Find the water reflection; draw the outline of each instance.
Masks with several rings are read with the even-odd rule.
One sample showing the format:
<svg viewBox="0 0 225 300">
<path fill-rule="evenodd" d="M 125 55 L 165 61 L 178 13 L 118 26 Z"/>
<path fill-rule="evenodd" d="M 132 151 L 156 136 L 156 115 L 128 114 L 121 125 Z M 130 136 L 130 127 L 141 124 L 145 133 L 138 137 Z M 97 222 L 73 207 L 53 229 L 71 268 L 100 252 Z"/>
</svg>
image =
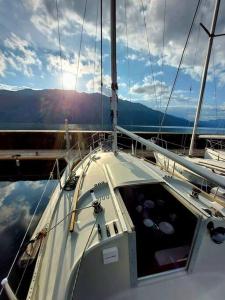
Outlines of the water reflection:
<svg viewBox="0 0 225 300">
<path fill-rule="evenodd" d="M 43 212 L 54 189 L 57 184 L 57 180 L 52 180 L 47 183 L 47 180 L 42 180 L 40 181 L 28 181 L 6 182 L 0 182 L 0 280 L 4 278 L 7 274 L 18 249 L 24 234 L 34 212 L 36 206 L 43 192 L 46 185 L 47 184 L 47 187 L 41 202 L 34 217 L 29 233 L 28 240 L 36 226 Z M 16 290 L 19 281 L 20 275 L 24 271 L 19 269 L 17 263 L 9 278 L 10 285 Z M 19 299 L 24 299 L 26 291 L 26 288 L 20 288 L 18 295 Z M 3 294 L 1 299 L 6 299 Z M 32 272 L 28 269 L 28 273 Z M 25 277 L 24 281 L 26 281 Z"/>
</svg>

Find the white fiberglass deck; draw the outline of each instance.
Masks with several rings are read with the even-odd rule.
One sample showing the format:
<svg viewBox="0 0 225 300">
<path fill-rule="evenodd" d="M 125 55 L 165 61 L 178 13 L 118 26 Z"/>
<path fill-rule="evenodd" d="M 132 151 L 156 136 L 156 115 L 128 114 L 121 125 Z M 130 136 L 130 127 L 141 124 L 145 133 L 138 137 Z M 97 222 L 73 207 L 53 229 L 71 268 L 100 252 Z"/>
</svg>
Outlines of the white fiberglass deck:
<svg viewBox="0 0 225 300">
<path fill-rule="evenodd" d="M 33 293 L 31 288 L 30 293 L 31 299 L 59 299 L 63 299 L 73 268 L 80 259 L 92 227 L 95 222 L 95 217 L 93 213 L 93 208 L 81 210 L 77 216 L 78 220 L 76 223 L 74 233 L 69 232 L 69 224 L 70 218 L 66 218 L 61 224 L 55 227 L 48 235 L 44 252 L 38 275 L 38 282 L 36 279 L 33 288 Z M 84 179 L 80 195 L 80 199 L 77 206 L 79 208 L 85 207 L 90 205 L 92 201 L 89 191 L 93 189 L 94 186 L 104 182 L 105 184 L 99 186 L 95 193 L 97 198 L 102 198 L 102 206 L 105 208 L 102 223 L 111 224 L 114 220 L 118 221 L 118 226 L 119 234 L 121 231 L 121 225 L 119 221 L 118 211 L 116 211 L 110 190 L 108 186 L 106 177 L 107 169 L 115 186 L 120 186 L 132 182 L 140 183 L 153 181 L 159 181 L 160 177 L 155 174 L 155 178 L 150 175 L 148 168 L 144 171 L 138 167 L 138 160 L 134 160 L 130 155 L 124 154 L 120 154 L 116 157 L 110 152 L 103 153 L 99 152 L 87 158 L 77 171 L 77 174 L 82 174 L 83 170 L 87 168 L 86 176 L 87 179 Z M 68 214 L 72 209 L 73 196 L 74 192 L 63 191 L 60 197 L 57 201 L 55 208 L 51 207 L 51 212 L 54 210 L 52 219 L 50 223 L 50 228 L 54 226 Z M 91 247 L 99 243 L 96 227 L 89 246 Z M 120 176 L 126 169 L 129 174 L 129 179 L 125 176 Z M 87 167 L 88 162 L 91 164 Z"/>
<path fill-rule="evenodd" d="M 49 229 L 63 219 L 65 220 L 49 232 L 45 242 L 45 246 L 40 250 L 36 268 L 27 299 L 103 299 L 150 299 L 157 300 L 165 298 L 169 300 L 180 299 L 188 300 L 193 299 L 224 299 L 225 290 L 224 285 L 225 279 L 224 246 L 213 243 L 207 231 L 205 221 L 210 218 L 205 209 L 219 210 L 222 218 L 225 214 L 222 206 L 215 202 L 207 200 L 204 195 L 200 195 L 198 201 L 191 196 L 192 185 L 174 178 L 158 168 L 143 160 L 121 152 L 116 156 L 111 152 L 100 151 L 90 155 L 77 167 L 76 174 L 83 178 L 77 208 L 81 209 L 91 205 L 92 201 L 90 190 L 94 190 L 97 199 L 100 199 L 104 211 L 97 216 L 93 212 L 93 207 L 83 209 L 76 213 L 76 221 L 74 230 L 71 234 L 69 230 L 70 217 L 64 218 L 73 208 L 74 191 L 62 191 L 60 197 L 50 200 L 53 204 L 49 206 L 40 224 L 49 223 Z M 144 278 L 137 278 L 136 265 L 136 248 L 134 233 L 126 210 L 121 203 L 120 197 L 118 193 L 119 189 L 131 186 L 153 186 L 158 185 L 166 185 L 166 189 L 176 196 L 180 203 L 189 209 L 197 218 L 201 215 L 202 220 L 201 231 L 206 233 L 199 235 L 198 246 L 192 254 L 194 258 L 189 264 L 189 271 L 185 268 L 171 272 L 158 274 Z M 118 253 L 114 263 L 103 262 L 102 253 L 106 250 L 113 250 L 117 249 Z M 103 230 L 100 240 L 96 224 L 100 225 Z M 105 225 L 109 226 L 110 236 L 106 236 Z M 85 257 L 80 265 L 78 264 L 85 249 Z M 86 248 L 86 244 L 93 228 L 93 232 Z M 114 223 L 115 223 L 119 232 L 115 232 Z M 134 237 L 131 244 L 129 235 Z M 215 224 L 221 222 L 215 218 Z M 218 260 L 219 256 L 223 261 Z M 76 273 L 80 267 L 80 272 Z"/>
</svg>

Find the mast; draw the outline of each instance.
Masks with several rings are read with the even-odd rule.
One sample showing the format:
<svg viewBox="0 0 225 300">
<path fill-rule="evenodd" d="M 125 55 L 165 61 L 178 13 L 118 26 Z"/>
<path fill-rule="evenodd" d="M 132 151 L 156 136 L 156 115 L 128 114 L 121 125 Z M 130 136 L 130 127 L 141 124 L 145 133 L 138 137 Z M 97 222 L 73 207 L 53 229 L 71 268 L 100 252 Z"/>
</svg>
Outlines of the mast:
<svg viewBox="0 0 225 300">
<path fill-rule="evenodd" d="M 220 35 L 215 35 L 215 31 L 217 20 L 219 9 L 220 4 L 220 0 L 216 0 L 213 17 L 211 27 L 211 34 L 205 27 L 205 26 L 200 23 L 201 26 L 209 36 L 208 43 L 208 48 L 205 60 L 205 64 L 201 82 L 201 85 L 199 97 L 197 108 L 195 118 L 193 130 L 191 140 L 189 152 L 189 156 L 193 156 L 195 137 L 197 128 L 199 120 L 201 109 L 202 104 L 204 95 L 205 87 L 207 76 L 208 69 L 210 58 L 213 42 L 214 37 L 218 36 L 222 36 Z"/>
<path fill-rule="evenodd" d="M 117 92 L 118 88 L 117 81 L 117 75 L 116 54 L 116 0 L 111 0 L 111 81 L 112 79 L 111 88 L 111 114 L 112 118 L 113 136 L 113 141 L 112 148 L 114 153 L 118 152 L 117 151 L 117 128 L 116 130 L 117 122 Z"/>
</svg>

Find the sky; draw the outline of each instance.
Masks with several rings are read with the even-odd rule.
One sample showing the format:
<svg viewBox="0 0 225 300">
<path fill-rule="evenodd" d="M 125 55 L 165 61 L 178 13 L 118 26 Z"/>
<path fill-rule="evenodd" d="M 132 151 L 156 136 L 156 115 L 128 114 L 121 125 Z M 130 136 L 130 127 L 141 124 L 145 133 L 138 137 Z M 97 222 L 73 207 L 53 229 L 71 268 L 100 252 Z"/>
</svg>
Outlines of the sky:
<svg viewBox="0 0 225 300">
<path fill-rule="evenodd" d="M 100 0 L 94 0 L 0 0 L 0 89 L 16 90 L 25 88 L 44 89 L 61 88 L 91 93 L 100 91 Z M 198 0 L 117 0 L 117 52 L 118 94 L 120 98 L 134 102 L 139 102 L 153 109 L 164 111 L 166 106 L 187 36 L 197 5 Z M 194 116 L 200 87 L 200 81 L 207 49 L 208 38 L 205 32 L 199 26 L 200 21 L 209 29 L 211 24 L 215 0 L 202 0 L 193 28 L 176 84 L 167 113 L 193 120 Z M 225 36 L 215 38 L 209 68 L 203 106 L 201 114 L 201 120 L 217 119 L 225 119 Z M 103 93 L 110 96 L 110 0 L 103 0 Z M 221 0 L 221 4 L 215 33 L 225 33 L 225 0 Z"/>
</svg>

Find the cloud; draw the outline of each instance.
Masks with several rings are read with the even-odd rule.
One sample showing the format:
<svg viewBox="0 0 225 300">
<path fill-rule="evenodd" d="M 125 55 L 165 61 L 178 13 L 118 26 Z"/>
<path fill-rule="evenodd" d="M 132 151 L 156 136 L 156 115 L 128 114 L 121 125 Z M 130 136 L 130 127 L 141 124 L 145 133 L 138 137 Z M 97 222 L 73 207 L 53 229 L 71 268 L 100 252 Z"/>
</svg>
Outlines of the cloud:
<svg viewBox="0 0 225 300">
<path fill-rule="evenodd" d="M 6 68 L 5 58 L 1 51 L 0 52 L 0 76 L 4 77 L 5 73 L 4 72 Z"/>
<path fill-rule="evenodd" d="M 22 0 L 23 3 L 26 8 L 31 10 L 36 11 L 41 4 L 42 2 L 42 0 Z"/>
<path fill-rule="evenodd" d="M 33 214 L 33 212 L 41 196 L 47 181 L 18 181 L 20 182 L 6 183 L 1 183 L 0 186 L 1 191 L 0 200 L 0 233 L 10 227 L 17 223 L 24 228 L 27 226 Z M 54 182 L 50 182 L 34 219 L 34 225 L 40 217 L 40 215 L 48 202 L 48 198 L 52 189 L 55 186 Z"/>
<path fill-rule="evenodd" d="M 141 1 L 130 0 L 126 1 L 127 7 L 127 27 L 125 21 L 125 10 L 124 1 L 117 1 L 117 34 L 118 42 L 122 43 L 125 48 L 128 42 L 129 50 L 128 58 L 133 61 L 142 61 L 145 59 L 143 54 L 148 54 L 148 45 L 146 33 L 150 44 L 150 51 L 152 55 L 153 63 L 158 62 L 159 67 L 162 64 L 162 55 L 164 64 L 176 68 L 178 64 L 197 3 L 196 0 L 185 1 L 173 0 L 167 1 L 165 15 L 164 17 L 164 0 L 146 2 L 148 1 L 143 0 L 144 9 L 142 8 Z M 186 52 L 182 70 L 197 81 L 200 77 L 207 44 L 207 37 L 204 31 L 199 28 L 199 21 L 203 22 L 208 27 L 210 27 L 214 2 L 203 2 L 196 20 L 191 38 Z M 68 0 L 58 1 L 60 31 L 61 35 L 61 43 L 65 57 L 72 51 L 76 52 L 83 20 L 85 1 L 81 0 L 73 1 Z M 24 6 L 30 13 L 30 20 L 34 27 L 50 42 L 56 47 L 58 47 L 58 27 L 56 6 L 55 1 L 45 0 L 23 0 Z M 99 25 L 99 0 L 87 1 L 87 6 L 84 25 L 84 35 L 90 38 L 95 38 L 96 30 L 96 18 L 98 14 L 98 39 L 100 34 Z M 216 49 L 219 53 L 219 57 L 216 61 L 218 71 L 216 75 L 218 76 L 221 84 L 224 82 L 224 75 L 222 71 L 224 69 L 225 59 L 223 39 L 219 38 L 216 43 Z M 103 36 L 105 40 L 109 40 L 110 36 L 110 1 L 104 1 L 103 6 Z M 217 26 L 218 32 L 222 32 L 225 28 L 223 20 L 223 11 L 225 11 L 225 3 L 221 3 L 220 16 Z M 70 37 L 74 35 L 76 35 L 73 44 Z M 164 50 L 163 47 L 163 33 L 165 27 L 164 38 Z M 136 53 L 130 53 L 132 49 Z"/>
<path fill-rule="evenodd" d="M 66 56 L 61 57 L 58 55 L 51 54 L 47 55 L 47 70 L 52 73 L 53 72 L 56 74 L 60 74 L 61 78 L 61 67 L 63 73 L 64 83 L 65 88 L 69 84 L 65 81 L 68 79 L 74 83 L 71 82 L 71 89 L 75 88 L 76 75 L 80 79 L 86 75 L 93 75 L 93 72 L 97 77 L 100 71 L 99 64 L 93 49 L 86 46 L 79 59 L 79 70 L 78 67 L 78 55 L 74 53 Z M 89 82 L 88 85 L 89 87 Z"/>
<path fill-rule="evenodd" d="M 150 1 L 143 0 L 144 10 L 141 5 L 142 1 L 126 0 L 127 8 L 127 25 L 125 21 L 125 1 L 117 1 L 117 27 L 118 73 L 122 79 L 120 85 L 124 100 L 129 96 L 135 97 L 135 101 L 141 101 L 146 104 L 151 102 L 151 107 L 163 109 L 166 105 L 176 69 L 178 65 L 197 2 L 197 0 L 182 1 L 178 0 L 171 0 L 166 2 L 166 11 L 164 17 L 164 8 L 165 0 Z M 24 75 L 35 83 L 36 68 L 42 71 L 46 78 L 50 78 L 51 84 L 60 87 L 60 80 L 61 64 L 59 56 L 57 11 L 55 1 L 47 0 L 22 0 L 23 6 L 23 12 L 20 19 L 24 19 L 20 23 L 16 23 L 14 19 L 7 22 L 4 12 L 0 15 L 5 27 L 3 31 L 5 44 L 0 55 L 0 76 L 9 75 L 10 68 Z M 202 1 L 202 5 L 197 17 L 189 43 L 185 53 L 184 59 L 179 77 L 182 83 L 177 85 L 171 103 L 171 109 L 186 107 L 190 105 L 196 106 L 196 94 L 191 98 L 185 90 L 188 84 L 194 86 L 197 92 L 207 48 L 207 35 L 199 26 L 200 21 L 209 29 L 213 12 L 214 1 Z M 60 35 L 61 39 L 63 76 L 65 82 L 69 79 L 71 88 L 75 88 L 75 82 L 81 33 L 81 28 L 83 20 L 85 1 L 81 0 L 72 1 L 68 0 L 58 0 Z M 99 0 L 88 0 L 85 18 L 83 38 L 78 76 L 85 91 L 99 91 L 100 83 L 99 52 L 100 22 Z M 214 39 L 214 67 L 211 59 L 208 77 L 208 82 L 211 86 L 215 76 L 218 88 L 223 91 L 225 83 L 225 41 L 222 37 Z M 110 0 L 103 1 L 103 50 L 105 56 L 109 55 L 110 23 Z M 225 8 L 225 1 L 222 1 L 217 26 L 217 33 L 225 32 L 224 16 Z M 104 93 L 109 94 L 110 86 L 110 77 L 109 58 L 104 65 L 105 82 Z M 129 81 L 132 85 L 129 92 L 128 88 L 125 67 L 128 58 L 130 62 L 130 76 Z M 152 70 L 154 74 L 155 82 L 154 85 L 150 76 L 146 76 L 150 65 L 148 45 L 150 47 Z M 12 2 L 11 7 L 16 9 L 20 6 Z M 22 25 L 17 28 L 12 28 L 14 23 Z M 97 33 L 96 38 L 96 18 L 98 14 Z M 7 28 L 12 34 L 5 34 Z M 97 50 L 97 59 L 95 54 L 94 44 Z M 162 35 L 165 27 L 164 40 Z M 96 77 L 93 82 L 93 72 Z M 15 87 L 8 85 L 11 90 Z M 38 80 L 42 77 L 38 73 Z M 219 101 L 223 102 L 222 95 Z M 7 6 L 5 12 L 9 11 Z"/>
<path fill-rule="evenodd" d="M 20 85 L 14 85 L 4 84 L 0 83 L 0 89 L 3 90 L 16 91 L 25 89 L 29 89 L 33 88 L 31 89 L 35 90 L 33 87 Z"/>
<path fill-rule="evenodd" d="M 144 5 L 144 11 L 140 5 L 141 1 L 131 0 L 127 2 L 127 29 L 126 31 L 124 1 L 117 2 L 117 39 L 126 47 L 128 41 L 129 49 L 137 52 L 134 54 L 129 54 L 128 59 L 136 61 L 140 61 L 144 60 L 143 54 L 147 55 L 150 47 L 153 63 L 156 61 L 160 66 L 162 62 L 162 55 L 164 65 L 177 68 L 194 13 L 197 3 L 195 0 L 185 1 L 173 0 L 167 1 L 165 19 L 164 25 L 164 1 L 150 1 L 152 2 L 143 1 Z M 203 22 L 209 29 L 211 21 L 214 3 L 207 2 L 201 5 L 185 55 L 182 67 L 182 71 L 186 74 L 190 75 L 194 80 L 199 80 L 201 74 L 207 46 L 207 36 L 203 30 L 199 28 L 199 22 Z M 65 1 L 64 16 L 68 23 L 70 19 L 81 26 L 83 17 L 84 1 L 79 0 L 74 3 L 70 1 Z M 216 75 L 219 79 L 221 85 L 224 81 L 225 77 L 223 73 L 225 61 L 224 46 L 224 41 L 220 38 L 214 42 L 215 48 L 215 52 L 218 54 L 215 59 L 215 63 L 218 71 Z M 84 29 L 86 34 L 92 37 L 95 35 L 95 29 L 97 0 L 88 2 Z M 104 2 L 103 29 L 103 34 L 104 38 L 109 40 L 110 16 L 109 0 Z M 217 28 L 217 32 L 223 32 L 225 28 L 223 20 L 223 11 L 225 11 L 225 4 L 223 1 L 220 8 L 220 17 L 218 21 Z M 52 16 L 54 9 L 48 5 L 48 1 L 44 1 L 46 7 L 48 7 L 48 11 Z M 163 33 L 165 27 L 164 38 L 164 49 L 163 46 Z M 212 66 L 208 72 L 212 74 Z M 209 81 L 213 78 L 209 76 Z"/>
<path fill-rule="evenodd" d="M 20 38 L 20 37 L 13 33 L 11 33 L 10 37 L 5 40 L 4 43 L 5 49 L 6 47 L 5 54 L 5 60 L 9 66 L 11 66 L 14 70 L 22 72 L 25 76 L 29 77 L 33 77 L 33 72 L 32 68 L 37 66 L 40 70 L 41 69 L 42 63 L 40 59 L 38 57 L 35 51 L 31 47 L 29 43 L 25 40 Z"/>
<path fill-rule="evenodd" d="M 152 76 L 147 76 L 143 79 L 142 83 L 138 83 L 131 87 L 131 93 L 136 94 L 141 94 L 149 97 L 149 96 L 153 97 L 162 96 L 168 96 L 169 94 L 169 88 L 166 84 L 165 82 L 162 82 L 156 79 L 153 82 Z"/>
<path fill-rule="evenodd" d="M 156 109 L 164 112 L 166 107 L 168 103 L 169 96 L 171 91 L 171 86 L 166 83 L 155 78 L 154 83 L 151 76 L 146 76 L 142 81 L 131 86 L 130 93 L 133 99 L 136 98 L 135 102 L 140 102 L 145 105 L 153 109 Z M 182 111 L 186 112 L 182 116 L 188 119 L 192 119 L 194 116 L 197 100 L 189 91 L 180 89 L 176 89 L 173 94 L 169 106 L 168 113 L 170 113 L 181 116 L 180 112 Z"/>
<path fill-rule="evenodd" d="M 132 61 L 132 60 L 135 61 L 144 61 L 144 57 L 139 54 L 140 55 L 133 53 L 132 54 L 128 54 L 128 56 L 126 58 Z"/>
<path fill-rule="evenodd" d="M 164 112 L 167 105 L 170 93 L 171 87 L 164 82 L 160 82 L 159 80 L 155 80 L 155 83 L 152 82 L 152 78 L 150 76 L 146 76 L 143 81 L 133 85 L 131 88 L 131 93 L 133 100 L 135 102 L 140 102 L 145 105 L 153 109 L 156 109 Z M 193 121 L 195 116 L 197 103 L 197 97 L 189 90 L 176 89 L 173 94 L 167 111 L 168 114 L 171 114 Z M 224 119 L 224 113 L 225 103 L 221 99 L 220 103 L 208 103 L 205 101 L 202 107 L 200 119 L 201 121 L 205 120 L 220 119 Z M 155 92 L 156 90 L 157 97 L 155 97 Z"/>
<path fill-rule="evenodd" d="M 6 198 L 14 191 L 16 186 L 15 187 L 15 183 L 1 183 L 0 188 L 1 188 L 0 201 L 0 207 L 2 206 L 5 199 Z"/>
<path fill-rule="evenodd" d="M 87 91 L 90 92 L 100 92 L 101 90 L 101 79 L 100 74 L 97 74 L 94 78 L 89 80 L 86 84 Z M 111 76 L 107 75 L 103 75 L 103 94 L 110 96 L 111 94 Z"/>
</svg>

